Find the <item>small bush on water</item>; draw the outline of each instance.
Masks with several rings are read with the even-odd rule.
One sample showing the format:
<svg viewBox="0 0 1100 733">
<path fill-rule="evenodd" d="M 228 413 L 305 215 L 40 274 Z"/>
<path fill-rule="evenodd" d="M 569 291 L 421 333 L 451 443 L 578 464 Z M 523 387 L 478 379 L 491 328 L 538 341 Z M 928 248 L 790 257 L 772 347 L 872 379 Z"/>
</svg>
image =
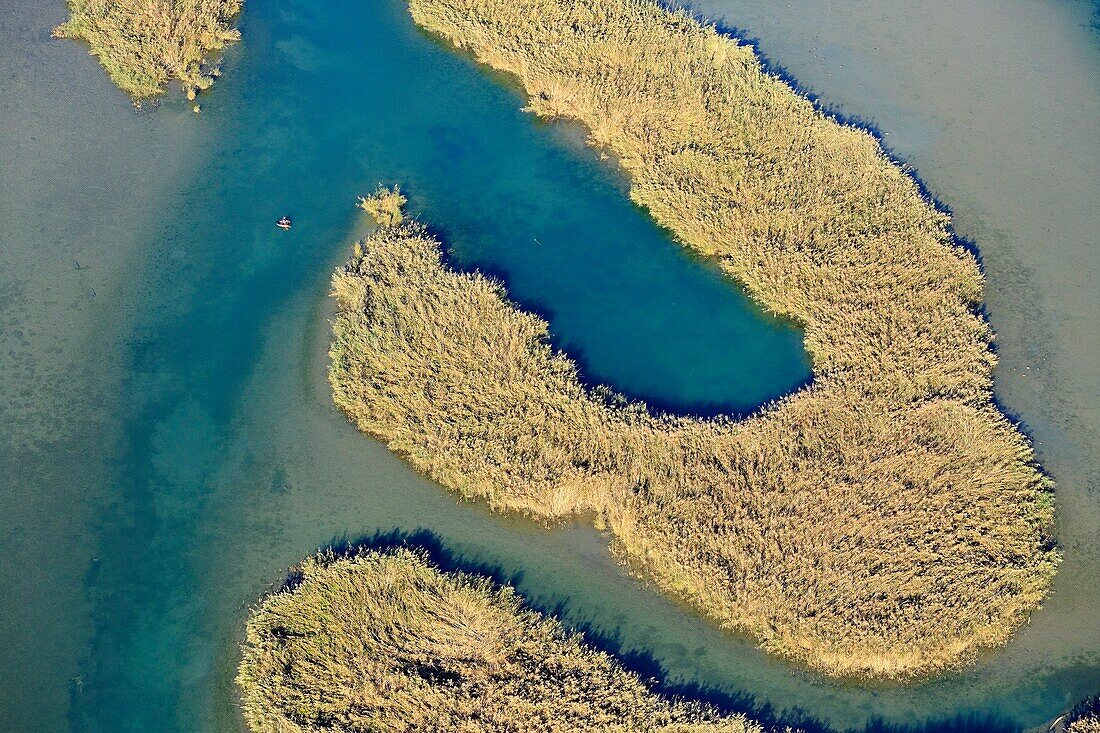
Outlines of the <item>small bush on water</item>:
<svg viewBox="0 0 1100 733">
<path fill-rule="evenodd" d="M 400 193 L 400 189 L 396 187 L 392 189 L 381 187 L 369 197 L 359 197 L 359 207 L 366 211 L 379 226 L 394 226 L 400 223 L 404 217 L 403 209 L 407 202 L 406 197 Z"/>
<path fill-rule="evenodd" d="M 154 96 L 163 92 L 168 81 L 179 79 L 190 99 L 213 83 L 217 71 L 204 69 L 204 64 L 211 53 L 240 38 L 240 32 L 231 26 L 232 19 L 240 12 L 243 0 L 68 0 L 72 17 L 54 30 L 55 37 L 79 39 L 87 42 L 116 85 L 136 100 Z"/>
<path fill-rule="evenodd" d="M 483 576 L 441 572 L 419 554 L 404 548 L 386 552 L 370 551 L 344 560 L 325 555 L 307 560 L 293 589 L 267 597 L 250 618 L 238 677 L 246 720 L 255 733 L 418 731 L 500 733 L 761 733 L 761 728 L 739 716 L 721 716 L 708 707 L 669 700 L 653 694 L 641 680 L 609 656 L 586 645 L 580 636 L 565 631 L 556 620 L 527 609 L 511 588 L 496 586 Z"/>
</svg>

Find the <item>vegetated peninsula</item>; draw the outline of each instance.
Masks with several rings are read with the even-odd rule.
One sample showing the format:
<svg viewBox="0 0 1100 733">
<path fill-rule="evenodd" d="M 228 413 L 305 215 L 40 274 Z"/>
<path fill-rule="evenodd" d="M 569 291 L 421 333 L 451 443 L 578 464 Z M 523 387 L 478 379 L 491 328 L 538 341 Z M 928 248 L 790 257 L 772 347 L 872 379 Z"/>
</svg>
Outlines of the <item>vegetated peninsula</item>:
<svg viewBox="0 0 1100 733">
<path fill-rule="evenodd" d="M 573 361 L 548 346 L 547 322 L 510 304 L 502 285 L 476 273 L 458 273 L 442 264 L 439 243 L 420 224 L 400 217 L 401 195 L 383 192 L 363 203 L 383 223 L 332 278 L 337 305 L 329 373 L 335 401 L 361 430 L 379 437 L 432 479 L 500 510 L 520 512 L 545 521 L 584 514 L 611 531 L 619 558 L 721 625 L 754 635 L 764 648 L 831 674 L 897 677 L 959 665 L 983 647 L 1001 644 L 1045 595 L 1057 559 L 1049 547 L 1050 498 L 1024 439 L 989 403 L 988 387 L 969 394 L 899 395 L 907 375 L 892 375 L 882 355 L 873 369 L 824 371 L 815 384 L 743 421 L 656 415 L 605 390 L 585 390 Z M 954 251 L 941 242 L 927 248 L 976 277 Z M 967 324 L 981 340 L 986 331 L 960 302 Z M 953 316 L 945 294 L 936 318 Z M 855 330 L 858 310 L 844 326 Z M 818 326 L 833 339 L 844 335 Z M 947 379 L 937 370 L 928 379 Z"/>
<path fill-rule="evenodd" d="M 519 78 L 538 114 L 581 121 L 631 178 L 631 196 L 691 249 L 712 257 L 762 305 L 801 324 L 814 369 L 813 384 L 741 421 L 669 418 L 582 388 L 573 363 L 546 346 L 546 323 L 509 305 L 500 286 L 480 277 L 450 272 L 440 264 L 436 243 L 411 224 L 381 231 L 333 282 L 339 300 L 331 377 L 337 404 L 357 423 L 441 483 L 502 510 L 519 511 L 547 521 L 586 514 L 611 530 L 618 555 L 668 593 L 726 627 L 750 634 L 766 649 L 835 676 L 906 677 L 958 666 L 985 648 L 1003 644 L 1047 594 L 1058 556 L 1051 543 L 1052 496 L 1025 439 L 992 403 L 990 328 L 975 312 L 983 292 L 975 258 L 952 242 L 948 220 L 866 132 L 838 124 L 763 69 L 751 50 L 680 13 L 667 12 L 648 0 L 410 0 L 416 22 Z"/>
<path fill-rule="evenodd" d="M 536 429 L 527 435 L 549 455 L 569 457 L 519 490 L 515 475 L 486 477 L 468 470 L 452 482 L 499 505 L 548 518 L 591 511 L 606 517 L 621 553 L 662 587 L 726 626 L 753 634 L 765 647 L 830 674 L 902 677 L 960 665 L 983 648 L 1003 644 L 1047 593 L 1058 557 L 1051 537 L 1052 495 L 1027 442 L 993 404 L 991 332 L 975 310 L 982 300 L 983 277 L 973 256 L 953 241 L 948 220 L 867 132 L 834 121 L 761 66 L 753 51 L 682 12 L 667 12 L 651 0 L 408 0 L 413 20 L 496 69 L 516 75 L 537 115 L 582 122 L 592 145 L 610 153 L 631 181 L 631 197 L 690 249 L 713 258 L 764 307 L 801 324 L 813 366 L 814 384 L 737 425 L 663 420 L 658 442 L 630 457 L 615 453 L 603 433 L 562 428 L 574 416 L 549 413 L 540 406 L 499 405 L 490 423 L 526 410 Z M 504 439 L 484 446 L 489 460 L 506 456 L 520 466 L 530 444 Z M 589 499 L 594 482 L 616 497 L 609 505 Z M 561 442 L 546 439 L 542 418 L 551 420 Z"/>
<path fill-rule="evenodd" d="M 79 39 L 87 42 L 117 86 L 137 101 L 163 93 L 168 82 L 178 79 L 190 99 L 213 83 L 217 71 L 206 66 L 210 54 L 240 39 L 240 32 L 231 25 L 241 8 L 243 0 L 68 0 L 72 17 L 53 31 L 56 37 Z"/>
<path fill-rule="evenodd" d="M 325 554 L 305 561 L 295 584 L 266 598 L 251 617 L 238 677 L 246 721 L 254 733 L 288 733 L 302 731 L 475 731 L 484 732 L 759 733 L 762 728 L 740 716 L 721 716 L 710 708 L 660 697 L 611 657 L 587 645 L 579 635 L 565 631 L 557 621 L 526 608 L 511 588 L 497 586 L 484 576 L 442 572 L 416 551 L 400 549 L 385 552 L 371 551 L 345 559 Z"/>
</svg>

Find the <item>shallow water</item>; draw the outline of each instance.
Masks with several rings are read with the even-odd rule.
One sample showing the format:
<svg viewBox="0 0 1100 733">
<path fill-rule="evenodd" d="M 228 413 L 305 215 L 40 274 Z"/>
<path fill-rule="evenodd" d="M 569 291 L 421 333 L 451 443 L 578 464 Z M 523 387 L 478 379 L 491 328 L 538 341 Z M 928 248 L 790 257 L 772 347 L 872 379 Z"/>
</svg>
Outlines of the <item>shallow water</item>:
<svg viewBox="0 0 1100 733">
<path fill-rule="evenodd" d="M 808 370 L 797 331 L 763 316 L 709 267 L 686 256 L 625 199 L 616 174 L 580 147 L 576 131 L 538 124 L 520 111 L 516 92 L 416 31 L 396 0 L 316 6 L 303 0 L 251 0 L 239 45 L 197 118 L 178 97 L 135 114 L 78 45 L 47 39 L 62 8 L 0 7 L 0 216 L 13 225 L 0 249 L 0 487 L 7 509 L 0 537 L 7 561 L 1 571 L 0 728 L 18 730 L 237 730 L 231 679 L 246 608 L 294 562 L 321 544 L 392 528 L 433 530 L 450 549 L 522 574 L 521 590 L 543 606 L 563 603 L 568 618 L 618 636 L 622 648 L 649 651 L 671 671 L 782 707 L 800 705 L 841 726 L 858 726 L 874 715 L 905 724 L 969 712 L 1001 714 L 1018 726 L 1037 725 L 1086 692 L 1099 690 L 1096 619 L 1086 613 L 1100 574 L 1094 492 L 1089 499 L 1089 426 L 1098 424 L 1094 361 L 1086 360 L 1091 323 L 1051 322 L 1055 314 L 1089 318 L 1086 285 L 1100 268 L 1089 251 L 1096 185 L 1081 174 L 1097 139 L 1076 128 L 1029 139 L 1039 160 L 1056 161 L 1066 184 L 1057 191 L 1022 182 L 1004 193 L 1015 167 L 1000 146 L 954 128 L 978 123 L 960 89 L 908 99 L 926 49 L 883 67 L 868 39 L 898 37 L 890 13 L 933 27 L 950 9 L 881 6 L 859 25 L 827 2 L 781 19 L 746 6 L 711 4 L 777 45 L 764 48 L 823 93 L 865 116 L 895 114 L 909 124 L 908 150 L 934 191 L 956 207 L 962 232 L 975 234 L 990 274 L 990 314 L 1002 337 L 1001 395 L 1026 417 L 1059 484 L 1066 563 L 1052 602 L 1011 646 L 977 668 L 928 686 L 873 690 L 826 682 L 782 665 L 674 607 L 623 574 L 607 557 L 606 539 L 584 526 L 546 530 L 462 504 L 351 428 L 332 407 L 324 380 L 328 274 L 345 256 L 363 221 L 351 205 L 379 181 L 402 183 L 414 209 L 453 245 L 455 262 L 501 274 L 514 297 L 548 315 L 556 342 L 581 360 L 586 378 L 683 412 L 745 411 L 804 382 Z M 1083 103 L 1050 114 L 1055 122 L 1095 124 L 1097 49 L 1073 22 L 1086 11 L 1061 4 L 1020 31 L 1009 11 L 972 3 L 1004 32 L 1048 33 L 1046 54 L 1065 60 L 1012 83 L 1018 93 L 1072 77 Z M 800 44 L 828 31 L 833 45 L 863 59 L 859 82 L 873 79 L 877 92 L 863 96 L 815 78 L 816 59 L 796 70 Z M 1006 58 L 973 54 L 989 84 L 1006 72 Z M 989 112 L 1030 130 L 1027 113 L 1005 103 Z M 1045 193 L 1033 218 L 1015 214 L 1020 202 Z M 288 235 L 270 225 L 283 212 L 296 219 Z M 1011 378 L 1013 368 L 1049 376 Z M 954 139 L 942 150 L 928 141 Z"/>
</svg>

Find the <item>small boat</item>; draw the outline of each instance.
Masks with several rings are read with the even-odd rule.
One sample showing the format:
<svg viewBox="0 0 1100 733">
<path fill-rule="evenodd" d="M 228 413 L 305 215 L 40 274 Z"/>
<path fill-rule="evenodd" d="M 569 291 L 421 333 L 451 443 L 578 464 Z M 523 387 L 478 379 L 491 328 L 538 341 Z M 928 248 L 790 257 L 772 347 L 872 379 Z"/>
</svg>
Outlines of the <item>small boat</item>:
<svg viewBox="0 0 1100 733">
<path fill-rule="evenodd" d="M 288 216 L 283 216 L 276 222 L 276 226 L 284 230 L 289 230 L 291 227 L 291 220 Z"/>
</svg>

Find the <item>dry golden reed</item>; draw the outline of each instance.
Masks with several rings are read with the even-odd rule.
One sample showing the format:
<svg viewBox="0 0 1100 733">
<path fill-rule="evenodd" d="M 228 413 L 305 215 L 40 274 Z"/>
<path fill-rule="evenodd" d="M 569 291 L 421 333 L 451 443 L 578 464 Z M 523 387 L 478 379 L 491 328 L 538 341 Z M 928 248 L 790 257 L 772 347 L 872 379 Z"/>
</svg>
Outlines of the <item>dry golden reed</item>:
<svg viewBox="0 0 1100 733">
<path fill-rule="evenodd" d="M 574 363 L 548 346 L 546 322 L 509 304 L 502 286 L 480 275 L 452 272 L 441 263 L 439 245 L 416 221 L 402 221 L 374 233 L 332 280 L 337 303 L 330 377 L 336 402 L 362 430 L 382 439 L 424 473 L 470 498 L 485 499 L 495 510 L 516 511 L 547 521 L 587 513 L 612 530 L 619 555 L 673 594 L 725 626 L 754 634 L 766 648 L 831 673 L 895 676 L 957 664 L 980 647 L 999 643 L 1043 597 L 1055 560 L 1043 544 L 1050 505 L 1020 437 L 1007 423 L 960 401 L 937 398 L 903 409 L 839 402 L 818 384 L 742 422 L 658 416 L 603 391 L 590 394 L 581 386 Z"/>
<path fill-rule="evenodd" d="M 545 322 L 510 305 L 501 286 L 476 275 L 452 273 L 440 264 L 438 244 L 412 223 L 382 229 L 333 280 L 338 303 L 331 376 L 336 402 L 360 428 L 381 438 L 426 474 L 469 497 L 546 521 L 586 514 L 613 533 L 613 550 L 662 589 L 726 627 L 755 636 L 763 648 L 832 675 L 904 677 L 960 666 L 984 648 L 1002 645 L 1046 596 L 1058 557 L 1049 537 L 1053 512 L 1050 490 L 1025 439 L 992 404 L 990 332 L 976 312 L 983 281 L 973 256 L 952 243 L 947 220 L 867 133 L 834 122 L 761 68 L 752 51 L 681 13 L 669 13 L 647 0 L 410 0 L 413 19 L 492 65 L 517 75 L 537 113 L 586 124 L 593 144 L 613 154 L 632 181 L 631 195 L 686 246 L 713 258 L 763 306 L 800 322 L 813 363 L 813 384 L 739 422 L 664 417 L 600 391 L 585 393 L 572 362 L 547 347 Z"/>
<path fill-rule="evenodd" d="M 1079 718 L 1071 723 L 1066 727 L 1067 733 L 1100 733 L 1100 715 L 1093 714 Z"/>
<path fill-rule="evenodd" d="M 151 97 L 163 92 L 168 81 L 179 80 L 189 97 L 211 85 L 217 72 L 204 66 L 210 54 L 239 39 L 240 32 L 232 27 L 232 20 L 240 11 L 243 0 L 69 0 L 71 18 L 54 30 L 55 37 L 79 39 L 87 42 L 116 85 L 136 100 Z"/>
<path fill-rule="evenodd" d="M 1066 722 L 1065 729 L 1066 733 L 1100 733 L 1100 696 L 1090 698 L 1072 711 L 1069 718 Z"/>
<path fill-rule="evenodd" d="M 342 733 L 464 733 L 761 733 L 761 728 L 739 716 L 720 716 L 708 707 L 661 698 L 611 657 L 587 645 L 580 636 L 564 630 L 557 621 L 525 608 L 512 588 L 495 586 L 483 576 L 441 572 L 418 553 L 400 548 L 390 552 L 367 552 L 345 560 L 323 555 L 303 563 L 300 582 L 291 589 L 267 597 L 250 618 L 238 678 L 246 721 L 253 733 L 303 733 L 309 731 L 338 731 Z"/>
<path fill-rule="evenodd" d="M 376 192 L 368 197 L 359 197 L 359 207 L 365 211 L 381 226 L 393 226 L 400 223 L 404 217 L 404 208 L 407 202 L 407 198 L 401 194 L 399 188 L 390 189 L 380 186 Z"/>
</svg>

